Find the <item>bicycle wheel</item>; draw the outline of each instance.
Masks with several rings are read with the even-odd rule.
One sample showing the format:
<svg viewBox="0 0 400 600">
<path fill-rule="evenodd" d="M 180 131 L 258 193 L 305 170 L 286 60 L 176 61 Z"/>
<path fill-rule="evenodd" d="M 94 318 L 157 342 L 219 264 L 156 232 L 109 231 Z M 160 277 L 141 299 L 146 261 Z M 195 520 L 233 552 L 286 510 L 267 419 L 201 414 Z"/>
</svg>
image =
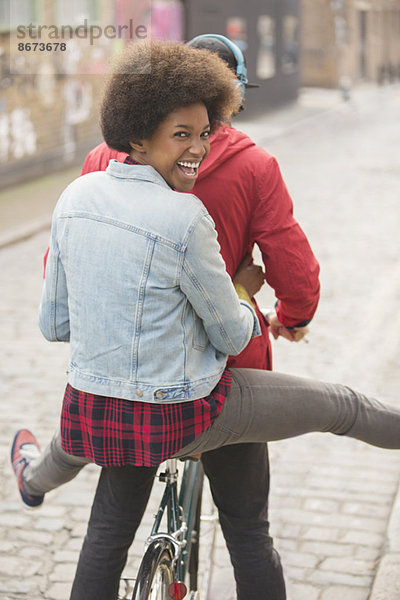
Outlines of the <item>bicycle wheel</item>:
<svg viewBox="0 0 400 600">
<path fill-rule="evenodd" d="M 172 545 L 168 539 L 161 539 L 152 542 L 146 551 L 141 564 L 132 596 L 132 600 L 172 600 L 169 591 L 169 586 L 174 582 L 175 574 L 173 559 L 174 555 L 174 550 Z"/>
</svg>

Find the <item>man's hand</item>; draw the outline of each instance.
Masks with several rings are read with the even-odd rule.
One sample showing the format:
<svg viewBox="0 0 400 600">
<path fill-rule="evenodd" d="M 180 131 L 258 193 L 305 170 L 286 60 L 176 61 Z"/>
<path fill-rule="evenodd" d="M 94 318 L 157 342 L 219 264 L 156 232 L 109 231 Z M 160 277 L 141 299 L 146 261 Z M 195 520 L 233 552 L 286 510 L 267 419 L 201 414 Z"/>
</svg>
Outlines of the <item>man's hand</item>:
<svg viewBox="0 0 400 600">
<path fill-rule="evenodd" d="M 263 311 L 269 323 L 270 327 L 271 334 L 273 335 L 274 339 L 278 339 L 279 337 L 283 337 L 291 342 L 298 342 L 305 338 L 305 337 L 309 331 L 309 326 L 290 329 L 287 329 L 279 320 L 274 310 L 270 310 L 266 312 Z"/>
<path fill-rule="evenodd" d="M 233 278 L 233 283 L 241 285 L 245 288 L 251 299 L 259 291 L 264 283 L 264 273 L 262 267 L 249 262 L 252 260 L 251 254 L 249 251 L 245 256 L 238 268 Z"/>
</svg>

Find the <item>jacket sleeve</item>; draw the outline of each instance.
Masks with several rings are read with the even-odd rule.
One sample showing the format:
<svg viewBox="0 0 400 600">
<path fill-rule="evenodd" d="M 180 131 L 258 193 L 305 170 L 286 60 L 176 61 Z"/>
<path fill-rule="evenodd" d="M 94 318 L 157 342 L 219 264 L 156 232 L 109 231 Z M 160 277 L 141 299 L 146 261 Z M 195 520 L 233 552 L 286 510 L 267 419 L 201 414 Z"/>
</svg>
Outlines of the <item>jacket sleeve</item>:
<svg viewBox="0 0 400 600">
<path fill-rule="evenodd" d="M 42 333 L 45 338 L 50 341 L 69 341 L 70 333 L 68 298 L 65 272 L 60 257 L 60 253 L 56 238 L 56 220 L 53 219 L 52 233 L 50 247 L 46 263 L 45 276 L 39 312 L 39 326 Z"/>
<path fill-rule="evenodd" d="M 268 155 L 265 172 L 258 183 L 257 198 L 253 209 L 250 236 L 252 242 L 256 242 L 262 254 L 268 284 L 274 289 L 277 300 L 276 311 L 279 319 L 284 326 L 291 327 L 307 324 L 312 318 L 318 305 L 320 288 L 319 281 L 319 265 L 312 251 L 306 236 L 293 216 L 293 205 L 276 160 Z"/>
<path fill-rule="evenodd" d="M 222 258 L 213 221 L 208 214 L 202 214 L 201 218 L 197 221 L 191 233 L 183 259 L 180 286 L 196 313 L 202 320 L 205 330 L 212 345 L 221 352 L 226 354 L 237 355 L 245 348 L 251 338 L 261 334 L 259 322 L 253 307 L 244 300 L 239 300 Z"/>
</svg>

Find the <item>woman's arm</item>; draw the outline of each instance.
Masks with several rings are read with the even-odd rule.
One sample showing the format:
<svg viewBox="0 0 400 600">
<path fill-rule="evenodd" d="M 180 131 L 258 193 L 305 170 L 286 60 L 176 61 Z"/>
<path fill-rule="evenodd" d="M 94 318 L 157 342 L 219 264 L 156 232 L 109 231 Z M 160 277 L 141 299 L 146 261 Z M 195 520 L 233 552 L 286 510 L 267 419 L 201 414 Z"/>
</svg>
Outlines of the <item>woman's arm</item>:
<svg viewBox="0 0 400 600">
<path fill-rule="evenodd" d="M 68 302 L 68 297 L 65 273 L 60 257 L 60 252 L 56 239 L 54 218 L 52 232 L 52 236 L 49 253 L 47 258 L 44 283 L 39 311 L 39 326 L 42 333 L 47 340 L 52 341 L 69 341 L 70 333 Z"/>
<path fill-rule="evenodd" d="M 261 334 L 260 328 L 256 314 L 252 306 L 247 302 L 239 299 L 232 282 L 226 271 L 225 264 L 221 256 L 217 236 L 212 219 L 205 213 L 197 222 L 190 237 L 183 261 L 181 276 L 181 287 L 198 316 L 202 319 L 204 327 L 212 345 L 218 350 L 226 354 L 237 355 L 245 348 L 251 338 Z"/>
</svg>

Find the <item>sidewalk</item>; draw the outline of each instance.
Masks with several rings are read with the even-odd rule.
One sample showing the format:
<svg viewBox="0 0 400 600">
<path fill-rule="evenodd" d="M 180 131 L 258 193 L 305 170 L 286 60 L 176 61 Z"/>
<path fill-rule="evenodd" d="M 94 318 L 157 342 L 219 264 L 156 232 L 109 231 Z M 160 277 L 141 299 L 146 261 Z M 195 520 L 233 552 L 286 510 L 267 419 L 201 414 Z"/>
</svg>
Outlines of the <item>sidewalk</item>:
<svg viewBox="0 0 400 600">
<path fill-rule="evenodd" d="M 323 296 L 307 345 L 290 345 L 278 340 L 274 345 L 275 369 L 288 372 L 343 382 L 399 404 L 400 374 L 399 366 L 400 346 L 400 244 L 398 235 L 400 166 L 395 125 L 400 106 L 399 87 L 377 89 L 366 86 L 354 92 L 354 100 L 346 106 L 336 91 L 306 90 L 298 103 L 255 120 L 244 120 L 236 125 L 277 156 L 295 203 L 295 213 L 307 234 L 320 261 Z M 0 599 L 9 600 L 29 596 L 33 600 L 66 600 L 99 470 L 88 467 L 74 482 L 50 494 L 40 512 L 23 514 L 8 462 L 10 434 L 19 426 L 31 425 L 43 444 L 48 441 L 56 423 L 65 380 L 66 346 L 45 343 L 36 327 L 36 314 L 41 285 L 41 256 L 47 244 L 51 212 L 59 194 L 76 173 L 66 172 L 0 193 L 0 270 L 3 279 L 0 300 L 1 337 L 4 349 L 0 366 L 0 389 L 3 399 L 0 405 L 0 528 Z M 398 491 L 400 460 L 398 452 L 377 449 L 353 441 L 319 433 L 270 444 L 272 475 L 270 513 L 272 535 L 283 560 L 290 600 L 398 600 L 400 596 L 400 495 Z M 235 600 L 232 572 L 223 541 L 219 534 L 214 574 L 208 600 Z M 148 517 L 139 531 L 128 567 L 135 572 L 149 525 Z M 14 215 L 11 203 L 29 195 L 30 201 Z M 264 289 L 260 303 L 270 305 L 273 300 Z"/>
<path fill-rule="evenodd" d="M 399 488 L 392 510 L 390 519 L 388 525 L 385 546 L 379 564 L 372 591 L 371 592 L 370 600 L 398 600 L 400 597 L 400 488 Z"/>
<path fill-rule="evenodd" d="M 62 171 L 8 188 L 0 192 L 0 248 L 27 238 L 35 233 L 50 227 L 52 213 L 58 198 L 61 193 L 72 180 L 79 175 L 79 168 L 72 168 Z"/>
</svg>

